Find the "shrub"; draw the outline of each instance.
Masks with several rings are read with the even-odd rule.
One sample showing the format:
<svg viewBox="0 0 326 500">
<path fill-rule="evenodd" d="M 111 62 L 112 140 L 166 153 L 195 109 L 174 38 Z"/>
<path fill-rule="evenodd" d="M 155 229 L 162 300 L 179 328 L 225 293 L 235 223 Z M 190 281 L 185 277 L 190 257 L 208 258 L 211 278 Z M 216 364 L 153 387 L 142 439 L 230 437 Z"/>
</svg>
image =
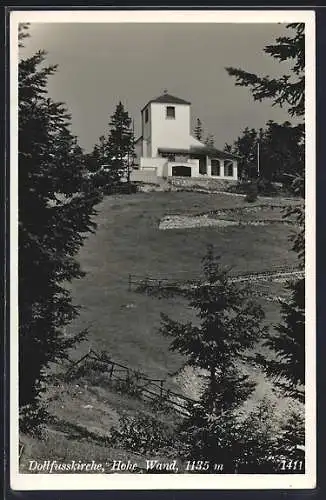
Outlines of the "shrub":
<svg viewBox="0 0 326 500">
<path fill-rule="evenodd" d="M 33 403 L 24 406 L 21 410 L 19 416 L 19 428 L 20 432 L 33 436 L 40 439 L 44 439 L 46 435 L 46 425 L 50 419 L 49 414 L 43 404 L 37 403 L 38 404 Z"/>
<path fill-rule="evenodd" d="M 178 454 L 184 460 L 196 461 L 200 460 L 207 461 L 211 464 L 218 463 L 223 465 L 223 473 L 229 474 L 240 473 L 244 474 L 265 473 L 276 473 L 279 468 L 278 456 L 274 453 L 277 440 L 275 435 L 277 428 L 273 408 L 269 401 L 262 400 L 253 410 L 246 414 L 236 409 L 219 414 L 208 414 L 201 404 L 197 404 L 190 418 L 181 424 L 178 434 L 179 438 L 178 445 L 179 445 Z M 205 473 L 215 473 L 211 467 Z"/>
<path fill-rule="evenodd" d="M 138 187 L 136 183 L 126 182 L 113 182 L 108 173 L 102 172 L 98 172 L 92 178 L 92 186 L 100 191 L 105 195 L 120 194 L 133 194 L 138 192 Z"/>
<path fill-rule="evenodd" d="M 112 428 L 111 433 L 111 445 L 125 448 L 131 451 L 137 451 L 138 453 L 155 452 L 165 447 L 172 446 L 174 441 L 173 434 L 173 430 L 165 424 L 147 415 L 142 414 L 135 417 L 124 415 L 120 418 L 119 425 L 120 423 L 119 429 Z"/>
<path fill-rule="evenodd" d="M 248 183 L 243 181 L 239 181 L 235 184 L 232 184 L 227 187 L 227 191 L 232 193 L 241 194 L 246 194 L 245 192 L 246 186 Z"/>
<path fill-rule="evenodd" d="M 304 417 L 296 410 L 291 412 L 288 418 L 281 427 L 281 431 L 277 437 L 276 450 L 280 472 L 287 473 L 305 473 L 305 424 Z"/>
<path fill-rule="evenodd" d="M 246 186 L 246 194 L 245 201 L 249 203 L 251 203 L 257 200 L 258 196 L 258 188 L 257 183 L 253 182 L 252 182 Z"/>
<path fill-rule="evenodd" d="M 280 190 L 269 180 L 262 178 L 260 178 L 257 183 L 258 193 L 265 196 L 275 196 L 280 193 L 279 192 Z"/>
<path fill-rule="evenodd" d="M 128 373 L 126 379 L 119 379 L 114 382 L 114 389 L 118 392 L 122 394 L 127 394 L 132 397 L 136 398 L 140 398 L 142 392 L 139 383 L 142 377 L 139 372 L 134 372 L 132 373 Z"/>
</svg>

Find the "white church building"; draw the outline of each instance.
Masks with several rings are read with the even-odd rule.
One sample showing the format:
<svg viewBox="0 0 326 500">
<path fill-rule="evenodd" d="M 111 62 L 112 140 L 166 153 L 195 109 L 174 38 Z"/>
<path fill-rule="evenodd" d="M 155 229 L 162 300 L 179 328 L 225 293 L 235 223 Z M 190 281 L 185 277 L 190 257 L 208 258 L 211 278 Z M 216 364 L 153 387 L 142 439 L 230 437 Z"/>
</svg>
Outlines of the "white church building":
<svg viewBox="0 0 326 500">
<path fill-rule="evenodd" d="M 238 179 L 237 159 L 234 155 L 207 146 L 191 135 L 191 103 L 183 99 L 171 95 L 166 92 L 164 94 L 149 101 L 141 111 L 141 135 L 136 142 L 136 152 L 139 173 L 154 175 L 165 178 L 176 176 L 180 177 L 213 178 L 233 181 Z"/>
</svg>

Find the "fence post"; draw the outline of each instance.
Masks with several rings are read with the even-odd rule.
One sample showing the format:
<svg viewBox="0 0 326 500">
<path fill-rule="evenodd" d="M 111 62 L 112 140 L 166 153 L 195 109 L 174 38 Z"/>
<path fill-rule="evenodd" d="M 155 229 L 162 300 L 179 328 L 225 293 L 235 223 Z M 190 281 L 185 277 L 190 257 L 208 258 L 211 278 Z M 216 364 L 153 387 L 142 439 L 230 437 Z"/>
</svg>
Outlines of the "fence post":
<svg viewBox="0 0 326 500">
<path fill-rule="evenodd" d="M 129 274 L 128 279 L 128 289 L 129 293 L 131 290 L 132 280 L 132 276 L 133 275 Z"/>
<path fill-rule="evenodd" d="M 112 362 L 110 373 L 110 381 L 112 379 L 114 367 L 114 365 Z"/>
<path fill-rule="evenodd" d="M 164 380 L 161 380 L 160 383 L 160 400 L 164 399 L 163 398 L 163 388 Z"/>
</svg>

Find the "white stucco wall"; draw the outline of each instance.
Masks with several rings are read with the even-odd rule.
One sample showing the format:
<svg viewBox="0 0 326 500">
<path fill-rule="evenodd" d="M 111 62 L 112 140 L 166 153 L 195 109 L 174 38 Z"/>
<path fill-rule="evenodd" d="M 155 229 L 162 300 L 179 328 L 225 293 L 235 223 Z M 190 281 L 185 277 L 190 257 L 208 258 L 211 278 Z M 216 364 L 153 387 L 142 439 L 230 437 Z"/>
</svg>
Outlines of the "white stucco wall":
<svg viewBox="0 0 326 500">
<path fill-rule="evenodd" d="M 155 170 L 158 177 L 164 176 L 163 175 L 163 168 L 165 164 L 169 161 L 165 158 L 151 158 L 141 157 L 140 160 L 140 169 L 143 170 L 151 171 Z"/>
<path fill-rule="evenodd" d="M 199 160 L 194 159 L 190 159 L 189 162 L 191 164 L 192 168 L 192 177 L 198 177 L 200 176 L 199 169 Z"/>
<path fill-rule="evenodd" d="M 153 102 L 148 104 L 142 111 L 141 115 L 142 125 L 142 147 L 141 156 L 146 157 L 154 157 L 158 156 L 158 148 L 170 148 L 189 149 L 190 146 L 204 147 L 205 145 L 190 134 L 190 105 L 157 103 Z M 173 106 L 175 109 L 175 118 L 166 118 L 166 106 Z M 146 109 L 148 112 L 148 122 L 145 121 Z"/>
<path fill-rule="evenodd" d="M 238 180 L 237 171 L 237 163 L 234 159 L 233 164 L 233 176 L 229 176 L 225 175 L 224 165 L 224 161 L 220 159 L 220 176 L 216 176 L 211 174 L 211 159 L 207 158 L 207 174 L 203 175 L 199 173 L 199 160 L 195 159 L 190 159 L 187 161 L 180 161 L 170 162 L 165 158 L 158 157 L 152 158 L 141 157 L 139 169 L 149 172 L 156 172 L 157 177 L 162 177 L 166 178 L 172 176 L 172 167 L 180 165 L 191 166 L 192 170 L 192 177 L 198 177 L 207 178 L 211 177 L 216 179 L 231 180 Z"/>
<path fill-rule="evenodd" d="M 230 176 L 226 175 L 226 169 L 224 168 L 224 164 L 225 160 L 219 159 L 220 167 L 220 176 L 212 175 L 211 159 L 207 157 L 207 176 L 209 177 L 226 180 L 237 180 L 238 178 L 238 170 L 237 161 L 233 159 L 233 176 Z M 213 158 L 216 159 L 218 158 Z"/>
<path fill-rule="evenodd" d="M 142 140 L 141 155 L 139 163 L 140 169 L 152 170 L 156 169 L 157 176 L 162 177 L 167 177 L 172 175 L 172 165 L 187 165 L 187 161 L 170 162 L 165 158 L 159 157 L 158 148 L 189 150 L 190 146 L 205 147 L 205 145 L 190 134 L 190 105 L 182 104 L 163 103 L 151 102 L 142 111 L 141 117 L 142 121 Z M 220 159 L 220 176 L 211 176 L 211 160 L 207 157 L 207 173 L 204 177 L 210 177 L 228 180 L 237 180 L 238 176 L 237 167 L 237 162 L 233 160 L 233 176 L 225 176 L 224 161 Z M 199 160 L 187 160 L 193 164 L 192 173 L 192 177 L 202 177 L 199 171 Z M 175 109 L 175 118 L 166 118 L 166 108 L 172 105 Z M 148 111 L 148 121 L 145 123 L 145 115 L 147 109 Z"/>
<path fill-rule="evenodd" d="M 222 178 L 226 180 L 236 180 L 238 179 L 238 175 L 237 170 L 238 172 L 237 161 L 235 160 L 233 160 L 233 176 L 227 176 L 226 173 L 225 164 L 224 166 L 225 159 L 224 161 L 220 161 L 221 165 L 221 169 L 220 174 L 221 172 L 221 177 L 219 178 Z"/>
<path fill-rule="evenodd" d="M 150 157 L 152 156 L 151 147 L 151 107 L 152 106 L 148 105 L 142 110 L 141 118 L 142 122 L 142 135 L 143 139 L 142 146 L 142 156 L 146 157 Z M 145 117 L 146 109 L 148 112 L 148 120 L 149 121 L 145 122 Z"/>
<path fill-rule="evenodd" d="M 181 165 L 192 168 L 191 169 L 191 177 L 198 177 L 200 176 L 199 171 L 199 160 L 188 160 L 190 161 L 169 162 L 165 165 L 163 169 L 163 173 L 164 177 L 171 177 L 172 175 L 172 168 L 175 166 L 181 166 Z"/>
<path fill-rule="evenodd" d="M 189 135 L 189 146 L 204 147 L 205 147 L 205 144 L 200 141 L 191 135 Z"/>
<path fill-rule="evenodd" d="M 190 137 L 190 105 L 153 103 L 152 103 L 150 104 L 151 110 L 150 116 L 151 118 L 151 155 L 154 157 L 158 156 L 158 148 L 171 148 L 188 149 L 190 145 L 189 143 Z M 166 118 L 166 106 L 175 106 L 175 119 Z"/>
</svg>

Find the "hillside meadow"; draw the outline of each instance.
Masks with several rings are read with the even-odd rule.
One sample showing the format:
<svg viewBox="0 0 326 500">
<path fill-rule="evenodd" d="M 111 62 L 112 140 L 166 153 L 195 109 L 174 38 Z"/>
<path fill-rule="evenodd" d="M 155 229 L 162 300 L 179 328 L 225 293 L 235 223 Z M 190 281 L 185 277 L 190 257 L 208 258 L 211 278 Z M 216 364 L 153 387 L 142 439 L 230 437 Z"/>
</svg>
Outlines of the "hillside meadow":
<svg viewBox="0 0 326 500">
<path fill-rule="evenodd" d="M 114 360 L 144 371 L 151 377 L 166 378 L 182 366 L 183 360 L 168 349 L 169 342 L 158 333 L 161 311 L 181 320 L 188 320 L 193 315 L 182 298 L 166 299 L 157 299 L 128 290 L 128 275 L 190 279 L 200 275 L 201 261 L 208 244 L 213 244 L 217 255 L 221 256 L 221 265 L 232 267 L 233 272 L 265 271 L 273 267 L 295 265 L 295 255 L 290 249 L 289 237 L 291 228 L 283 225 L 230 227 L 220 230 L 213 228 L 180 229 L 163 231 L 159 230 L 159 222 L 165 215 L 188 214 L 202 214 L 225 208 L 248 206 L 242 197 L 221 194 L 207 194 L 192 192 L 150 192 L 106 197 L 99 206 L 96 221 L 98 225 L 97 231 L 87 239 L 79 255 L 82 267 L 87 273 L 85 278 L 69 285 L 75 302 L 81 306 L 80 317 L 67 330 L 67 334 L 89 327 L 89 340 L 73 353 L 73 357 L 80 356 L 91 346 L 94 350 L 106 350 Z M 277 303 L 264 301 L 268 324 L 279 322 L 279 307 Z M 289 201 L 274 199 L 270 203 L 294 203 Z M 263 202 L 259 199 L 254 205 Z"/>
<path fill-rule="evenodd" d="M 159 334 L 160 313 L 164 312 L 176 319 L 187 321 L 194 318 L 194 313 L 182 298 L 160 299 L 136 292 L 134 288 L 130 291 L 128 285 L 128 274 L 166 278 L 192 279 L 200 274 L 202 259 L 208 244 L 213 244 L 223 266 L 231 266 L 233 272 L 266 271 L 272 267 L 295 266 L 295 255 L 290 250 L 290 227 L 279 224 L 263 226 L 240 226 L 223 228 L 200 228 L 159 231 L 160 220 L 167 215 L 204 214 L 234 207 L 248 207 L 243 198 L 229 195 L 185 192 L 153 192 L 106 197 L 98 207 L 97 231 L 87 238 L 78 258 L 87 276 L 69 284 L 74 303 L 81 305 L 80 317 L 67 328 L 66 336 L 88 327 L 89 331 L 88 340 L 71 352 L 71 358 L 79 358 L 91 347 L 96 351 L 105 350 L 113 360 L 145 373 L 149 378 L 165 379 L 165 387 L 193 398 L 198 397 L 201 383 L 197 373 L 185 364 L 185 359 L 169 350 L 169 341 Z M 60 462 L 74 460 L 104 462 L 115 460 L 145 460 L 145 455 L 112 445 L 109 438 L 112 427 L 119 428 L 121 415 L 135 417 L 146 415 L 171 429 L 180 421 L 181 416 L 166 409 L 159 411 L 144 401 L 116 391 L 108 383 L 98 384 L 89 373 L 68 381 L 64 375 L 66 367 L 59 365 L 57 375 L 51 374 L 51 382 L 45 395 L 46 403 L 51 418 L 43 438 L 21 435 L 20 440 L 23 445 L 23 454 L 20 461 L 21 473 L 34 472 L 29 469 L 30 460 L 56 459 Z M 292 401 L 275 393 L 271 382 L 264 377 L 258 368 L 242 367 L 257 384 L 255 391 L 242 408 L 245 415 L 266 398 L 274 416 L 281 420 L 296 406 Z M 284 294 L 284 285 L 280 283 L 263 283 L 258 286 L 269 293 L 269 300 L 265 297 L 258 299 L 266 312 L 266 322 L 271 328 L 280 321 L 279 304 L 270 298 Z M 258 208 L 253 217 L 266 217 L 266 199 L 260 214 L 261 199 L 252 205 Z M 269 203 L 293 203 L 293 201 L 272 199 Z M 267 215 L 278 218 L 281 214 L 274 210 Z M 242 217 L 234 212 L 231 217 Z"/>
</svg>

